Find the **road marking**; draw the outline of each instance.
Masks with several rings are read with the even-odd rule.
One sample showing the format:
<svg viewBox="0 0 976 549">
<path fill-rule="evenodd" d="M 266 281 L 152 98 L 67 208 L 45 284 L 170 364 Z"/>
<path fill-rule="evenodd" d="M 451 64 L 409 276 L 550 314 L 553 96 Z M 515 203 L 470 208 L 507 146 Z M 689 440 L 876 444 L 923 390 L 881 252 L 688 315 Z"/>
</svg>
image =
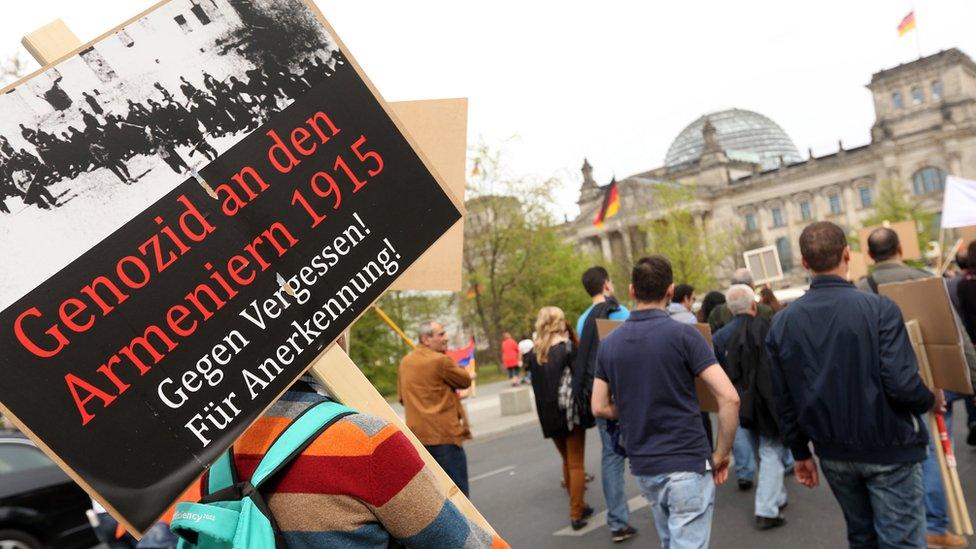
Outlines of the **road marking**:
<svg viewBox="0 0 976 549">
<path fill-rule="evenodd" d="M 511 465 L 495 470 L 484 473 L 473 477 L 469 479 L 469 482 L 474 482 L 480 480 L 499 474 L 515 469 L 515 465 Z"/>
<path fill-rule="evenodd" d="M 587 526 L 579 530 L 574 530 L 568 526 L 553 533 L 554 536 L 572 536 L 577 537 L 582 536 L 607 524 L 607 511 L 602 511 L 587 519 Z M 639 495 L 627 501 L 630 512 L 634 512 L 648 506 L 648 502 L 644 497 Z"/>
</svg>

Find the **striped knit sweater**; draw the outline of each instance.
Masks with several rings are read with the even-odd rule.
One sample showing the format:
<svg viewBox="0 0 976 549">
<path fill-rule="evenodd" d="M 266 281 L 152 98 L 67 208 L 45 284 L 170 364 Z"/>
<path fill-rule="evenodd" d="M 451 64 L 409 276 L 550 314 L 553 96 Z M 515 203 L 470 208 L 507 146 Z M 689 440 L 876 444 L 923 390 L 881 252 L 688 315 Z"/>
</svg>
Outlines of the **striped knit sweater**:
<svg viewBox="0 0 976 549">
<path fill-rule="evenodd" d="M 383 420 L 364 414 L 354 414 L 341 419 L 328 428 L 305 450 L 264 486 L 261 491 L 290 549 L 336 547 L 387 548 L 393 540 L 409 547 L 427 548 L 508 548 L 505 542 L 472 523 L 440 492 L 436 480 L 404 434 Z M 313 392 L 296 391 L 292 388 L 234 444 L 234 464 L 241 481 L 249 479 L 271 444 L 296 416 L 325 398 Z"/>
</svg>

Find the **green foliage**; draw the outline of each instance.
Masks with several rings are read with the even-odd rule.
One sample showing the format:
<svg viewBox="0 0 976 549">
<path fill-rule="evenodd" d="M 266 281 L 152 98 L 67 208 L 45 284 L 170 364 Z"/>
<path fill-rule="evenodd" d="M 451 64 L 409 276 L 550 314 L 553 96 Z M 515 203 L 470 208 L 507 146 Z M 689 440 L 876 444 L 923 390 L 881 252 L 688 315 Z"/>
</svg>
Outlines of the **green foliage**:
<svg viewBox="0 0 976 549">
<path fill-rule="evenodd" d="M 372 310 L 368 310 L 353 326 L 350 344 L 350 357 L 382 395 L 392 395 L 396 393 L 397 371 L 400 359 L 412 349 Z M 450 313 L 455 296 L 413 292 L 389 292 L 376 304 L 411 338 L 415 338 L 416 326 L 422 321 L 441 319 Z"/>
<path fill-rule="evenodd" d="M 919 240 L 922 245 L 931 240 L 937 240 L 939 229 L 935 222 L 935 216 L 922 210 L 918 203 L 914 203 L 909 200 L 904 186 L 899 180 L 884 180 L 879 183 L 877 199 L 874 204 L 875 213 L 863 220 L 863 226 L 867 227 L 880 225 L 887 221 L 893 223 L 900 221 L 914 220 L 919 228 Z"/>
<path fill-rule="evenodd" d="M 696 198 L 696 189 L 692 186 L 672 184 L 660 184 L 655 191 L 654 201 L 659 215 L 641 228 L 648 234 L 648 253 L 663 255 L 669 259 L 672 265 L 675 283 L 686 283 L 692 285 L 700 294 L 716 286 L 715 270 L 734 254 L 736 244 L 730 234 L 716 231 L 707 234 L 702 223 L 696 220 L 691 207 Z"/>
<path fill-rule="evenodd" d="M 569 319 L 574 319 L 590 302 L 579 282 L 580 275 L 592 263 L 563 238 L 549 209 L 555 180 L 531 181 L 511 175 L 505 168 L 500 154 L 481 144 L 474 151 L 474 162 L 478 173 L 469 179 L 464 252 L 464 278 L 467 291 L 462 301 L 461 312 L 466 325 L 476 327 L 479 339 L 488 343 L 488 355 L 492 361 L 500 362 L 499 349 L 502 331 L 510 331 L 516 338 L 531 335 L 538 310 L 543 306 L 554 305 L 563 309 Z"/>
</svg>

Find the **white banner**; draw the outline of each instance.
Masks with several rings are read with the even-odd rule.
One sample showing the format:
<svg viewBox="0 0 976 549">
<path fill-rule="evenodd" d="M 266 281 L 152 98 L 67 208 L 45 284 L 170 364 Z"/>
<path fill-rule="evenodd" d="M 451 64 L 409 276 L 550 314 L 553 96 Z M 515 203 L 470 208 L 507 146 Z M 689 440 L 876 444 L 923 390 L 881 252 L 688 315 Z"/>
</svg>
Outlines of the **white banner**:
<svg viewBox="0 0 976 549">
<path fill-rule="evenodd" d="M 949 175 L 946 179 L 941 225 L 942 228 L 956 228 L 976 225 L 976 181 Z"/>
</svg>

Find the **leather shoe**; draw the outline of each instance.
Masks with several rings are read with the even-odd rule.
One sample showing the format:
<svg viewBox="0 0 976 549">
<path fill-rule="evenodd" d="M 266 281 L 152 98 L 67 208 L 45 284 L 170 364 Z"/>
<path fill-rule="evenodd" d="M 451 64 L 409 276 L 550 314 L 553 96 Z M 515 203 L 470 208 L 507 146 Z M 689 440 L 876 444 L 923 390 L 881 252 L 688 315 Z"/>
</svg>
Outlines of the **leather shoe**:
<svg viewBox="0 0 976 549">
<path fill-rule="evenodd" d="M 760 530 L 766 530 L 778 527 L 783 525 L 786 523 L 786 519 L 782 516 L 774 517 L 766 517 L 756 516 L 756 527 Z"/>
<path fill-rule="evenodd" d="M 587 521 L 582 519 L 578 520 L 572 520 L 571 523 L 571 528 L 575 531 L 579 530 L 587 526 Z"/>
<path fill-rule="evenodd" d="M 940 534 L 927 534 L 927 547 L 936 549 L 963 548 L 968 546 L 967 540 L 964 537 L 948 532 Z"/>
<path fill-rule="evenodd" d="M 753 487 L 753 481 L 748 479 L 738 479 L 737 483 L 739 489 L 744 491 L 749 490 Z"/>
</svg>

